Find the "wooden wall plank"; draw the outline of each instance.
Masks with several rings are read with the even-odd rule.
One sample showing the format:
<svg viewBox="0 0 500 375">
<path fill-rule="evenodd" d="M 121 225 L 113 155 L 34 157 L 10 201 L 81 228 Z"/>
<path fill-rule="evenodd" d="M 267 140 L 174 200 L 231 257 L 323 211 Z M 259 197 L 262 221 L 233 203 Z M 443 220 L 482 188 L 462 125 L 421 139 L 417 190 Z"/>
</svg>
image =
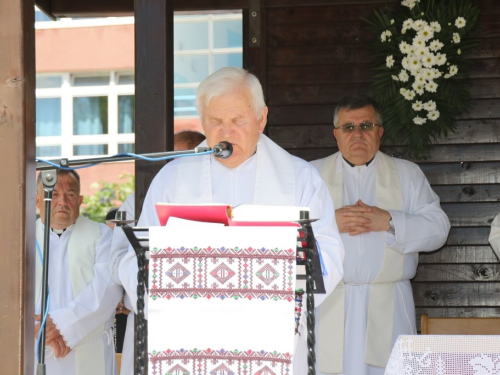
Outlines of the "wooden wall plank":
<svg viewBox="0 0 500 375">
<path fill-rule="evenodd" d="M 419 265 L 427 264 L 454 263 L 452 264 L 465 263 L 491 263 L 498 264 L 499 260 L 490 246 L 444 246 L 442 249 L 431 252 L 423 252 L 419 253 Z M 419 272 L 417 272 L 417 277 L 419 276 Z"/>
<path fill-rule="evenodd" d="M 473 307 L 488 306 L 495 307 L 499 306 L 499 301 L 498 296 L 500 292 L 500 283 L 494 282 L 461 282 L 439 283 L 431 283 L 425 282 L 423 283 L 413 282 L 415 305 L 421 307 Z"/>
<path fill-rule="evenodd" d="M 467 246 L 482 245 L 489 246 L 488 241 L 488 237 L 491 229 L 490 226 L 484 226 L 482 227 L 452 227 L 451 229 L 445 246 Z"/>
<path fill-rule="evenodd" d="M 34 374 L 34 298 L 36 252 L 35 243 L 35 148 L 35 56 L 34 1 L 27 0 L 0 1 L 0 94 L 0 158 L 2 165 L 0 172 L 0 236 L 1 240 L 0 285 L 0 346 L 1 356 L 0 373 L 5 374 Z"/>
<path fill-rule="evenodd" d="M 441 203 L 442 208 L 448 216 L 452 225 L 455 226 L 483 226 L 490 225 L 494 218 L 500 211 L 500 202 L 481 202 L 479 203 L 475 202 L 473 203 Z"/>
<path fill-rule="evenodd" d="M 436 164 L 419 163 L 419 165 L 422 170 L 431 184 L 432 185 L 461 184 L 495 184 L 500 183 L 500 166 L 498 162 L 490 162 L 488 163 L 458 163 Z"/>
<path fill-rule="evenodd" d="M 440 198 L 442 203 L 449 202 L 500 202 L 500 186 L 496 184 L 488 184 L 486 185 L 444 185 L 434 186 L 433 189 Z"/>
<path fill-rule="evenodd" d="M 416 282 L 432 282 L 436 283 L 445 281 L 446 282 L 478 281 L 476 282 L 486 281 L 500 281 L 500 264 L 477 263 L 475 264 L 427 264 L 419 265 L 417 274 L 413 281 Z"/>
</svg>

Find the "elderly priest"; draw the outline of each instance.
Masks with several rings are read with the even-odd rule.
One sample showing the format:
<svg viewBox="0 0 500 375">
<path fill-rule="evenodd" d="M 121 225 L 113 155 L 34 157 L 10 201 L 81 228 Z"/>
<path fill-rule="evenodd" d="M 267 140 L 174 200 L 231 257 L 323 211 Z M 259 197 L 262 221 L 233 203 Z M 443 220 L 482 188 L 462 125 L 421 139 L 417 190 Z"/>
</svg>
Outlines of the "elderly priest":
<svg viewBox="0 0 500 375">
<path fill-rule="evenodd" d="M 228 159 L 217 159 L 210 155 L 177 159 L 165 166 L 154 179 L 146 196 L 141 216 L 138 225 L 142 227 L 160 225 L 154 206 L 159 202 L 182 203 L 222 203 L 234 205 L 248 204 L 310 207 L 311 217 L 321 219 L 313 223 L 314 232 L 319 243 L 326 271 L 325 284 L 328 293 L 332 291 L 342 276 L 343 248 L 335 221 L 334 212 L 328 189 L 315 169 L 305 161 L 291 155 L 262 134 L 266 125 L 268 109 L 265 104 L 261 84 L 255 76 L 240 68 L 223 68 L 202 81 L 197 90 L 196 105 L 207 140 L 202 144 L 212 147 L 223 140 L 233 145 L 233 154 Z M 112 272 L 116 281 L 123 284 L 133 303 L 136 301 L 137 263 L 132 250 L 114 248 L 111 262 Z M 294 360 L 294 374 L 306 374 L 306 334 L 303 334 Z M 316 304 L 321 303 L 325 296 L 316 294 Z"/>
<path fill-rule="evenodd" d="M 382 120 L 378 105 L 368 96 L 356 95 L 340 100 L 334 112 L 334 134 L 339 148 L 338 152 L 326 158 L 312 162 L 327 183 L 334 203 L 336 220 L 346 252 L 344 264 L 344 276 L 339 286 L 322 305 L 319 321 L 319 349 L 318 362 L 320 374 L 383 375 L 392 347 L 400 334 L 416 334 L 414 304 L 410 279 L 415 276 L 418 260 L 418 252 L 436 250 L 445 243 L 450 227 L 449 220 L 441 208 L 438 196 L 433 191 L 423 173 L 417 165 L 408 161 L 391 157 L 379 151 L 380 141 L 383 134 Z"/>
</svg>

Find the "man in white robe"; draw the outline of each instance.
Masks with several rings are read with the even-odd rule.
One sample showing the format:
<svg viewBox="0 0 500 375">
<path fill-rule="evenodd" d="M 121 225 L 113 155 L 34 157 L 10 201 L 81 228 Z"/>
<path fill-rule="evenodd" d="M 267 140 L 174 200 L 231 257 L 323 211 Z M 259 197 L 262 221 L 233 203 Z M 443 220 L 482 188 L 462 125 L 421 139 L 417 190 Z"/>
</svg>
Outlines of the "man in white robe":
<svg viewBox="0 0 500 375">
<path fill-rule="evenodd" d="M 76 172 L 57 170 L 58 181 L 54 188 L 51 210 L 51 227 L 49 243 L 49 257 L 48 280 L 49 302 L 46 336 L 46 373 L 52 375 L 107 375 L 116 373 L 116 368 L 113 335 L 113 327 L 115 308 L 121 296 L 121 287 L 114 282 L 110 274 L 108 262 L 112 235 L 110 230 L 105 224 L 99 224 L 79 215 L 79 208 L 82 202 L 79 177 Z M 35 340 L 40 329 L 41 300 L 42 256 L 44 237 L 45 207 L 43 186 L 40 175 L 37 184 L 36 204 L 40 211 L 41 218 L 36 222 L 37 258 L 36 271 Z M 35 362 L 37 362 L 37 345 L 35 345 Z"/>
<path fill-rule="evenodd" d="M 343 249 L 333 213 L 333 207 L 327 188 L 316 170 L 303 160 L 291 155 L 262 134 L 267 121 L 267 112 L 260 83 L 255 76 L 239 68 L 223 68 L 203 81 L 198 88 L 196 104 L 207 140 L 200 145 L 212 147 L 223 140 L 233 145 L 233 154 L 228 159 L 218 159 L 210 155 L 177 159 L 165 166 L 154 179 L 147 193 L 138 226 L 159 226 L 159 221 L 155 208 L 157 202 L 184 203 L 223 203 L 232 205 L 249 204 L 297 206 L 309 206 L 311 217 L 320 219 L 313 223 L 313 230 L 319 243 L 326 271 L 325 282 L 327 293 L 331 292 L 342 276 Z M 113 276 L 117 282 L 123 284 L 134 306 L 137 300 L 136 289 L 137 262 L 132 249 L 118 249 L 113 246 L 110 264 Z M 307 374 L 306 334 L 302 333 L 294 359 L 294 374 Z M 315 294 L 316 306 L 323 301 L 325 295 Z"/>
<path fill-rule="evenodd" d="M 449 220 L 440 207 L 438 196 L 432 190 L 425 176 L 416 164 L 387 156 L 379 151 L 380 142 L 383 132 L 382 119 L 376 103 L 369 96 L 355 95 L 341 100 L 335 110 L 334 123 L 334 134 L 340 151 L 329 157 L 311 162 L 321 174 L 328 186 L 336 209 L 335 216 L 346 252 L 343 279 L 336 290 L 321 306 L 317 337 L 319 345 L 318 374 L 376 375 L 383 374 L 391 349 L 400 334 L 416 334 L 414 301 L 410 281 L 415 275 L 418 262 L 418 252 L 436 250 L 445 243 L 450 227 Z"/>
</svg>

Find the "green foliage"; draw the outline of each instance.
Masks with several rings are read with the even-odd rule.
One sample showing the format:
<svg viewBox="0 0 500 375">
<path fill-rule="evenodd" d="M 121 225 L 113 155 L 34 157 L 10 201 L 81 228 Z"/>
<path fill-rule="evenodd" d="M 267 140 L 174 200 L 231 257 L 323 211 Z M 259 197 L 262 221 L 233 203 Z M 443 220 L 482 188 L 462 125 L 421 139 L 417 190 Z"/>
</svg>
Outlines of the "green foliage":
<svg viewBox="0 0 500 375">
<path fill-rule="evenodd" d="M 102 181 L 99 183 L 94 183 L 91 187 L 98 189 L 100 185 L 101 187 L 95 194 L 84 197 L 81 211 L 83 215 L 97 222 L 104 223 L 105 217 L 110 208 L 120 206 L 124 201 L 135 189 L 135 176 L 128 173 L 120 174 L 120 179 L 125 179 L 125 181 L 121 183 L 113 183 Z"/>
<path fill-rule="evenodd" d="M 400 11 L 393 13 L 375 11 L 370 19 L 364 19 L 368 26 L 368 31 L 378 36 L 372 46 L 376 60 L 374 80 L 371 95 L 381 105 L 384 122 L 385 135 L 391 142 L 405 144 L 409 155 L 418 158 L 425 158 L 428 154 L 431 143 L 454 130 L 456 117 L 470 110 L 470 94 L 463 79 L 467 77 L 468 63 L 463 54 L 471 54 L 478 41 L 475 31 L 479 10 L 472 0 L 404 0 Z M 409 79 L 401 79 L 401 72 L 406 72 Z M 433 43 L 443 43 L 440 47 L 432 46 Z M 426 103 L 426 108 L 414 109 Z M 423 34 L 425 29 L 428 33 L 427 40 Z M 427 74 L 426 80 L 422 82 L 422 78 Z M 393 62 L 387 60 L 392 55 Z M 403 48 L 405 44 L 410 48 Z"/>
</svg>

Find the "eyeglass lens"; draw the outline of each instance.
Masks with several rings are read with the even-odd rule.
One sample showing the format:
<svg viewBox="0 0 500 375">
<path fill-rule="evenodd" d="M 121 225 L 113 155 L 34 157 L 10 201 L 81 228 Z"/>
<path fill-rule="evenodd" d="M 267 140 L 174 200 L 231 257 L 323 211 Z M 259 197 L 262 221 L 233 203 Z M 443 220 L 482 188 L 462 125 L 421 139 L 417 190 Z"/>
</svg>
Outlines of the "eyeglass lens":
<svg viewBox="0 0 500 375">
<path fill-rule="evenodd" d="M 356 128 L 360 127 L 358 128 L 363 132 L 368 132 L 372 130 L 374 127 L 376 125 L 370 122 L 364 122 L 358 125 L 351 123 L 346 124 L 341 127 L 343 131 L 348 133 L 355 132 Z"/>
</svg>

